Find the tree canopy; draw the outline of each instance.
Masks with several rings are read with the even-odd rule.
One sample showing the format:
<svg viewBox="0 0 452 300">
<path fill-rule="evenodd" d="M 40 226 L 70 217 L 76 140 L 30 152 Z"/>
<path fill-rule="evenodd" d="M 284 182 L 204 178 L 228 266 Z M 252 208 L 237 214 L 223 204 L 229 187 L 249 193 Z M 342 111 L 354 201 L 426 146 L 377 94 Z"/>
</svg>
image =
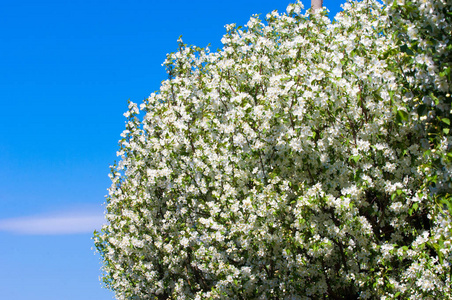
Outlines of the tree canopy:
<svg viewBox="0 0 452 300">
<path fill-rule="evenodd" d="M 180 38 L 178 52 L 168 54 L 165 64 L 170 78 L 140 106 L 130 101 L 126 128 L 120 141 L 119 162 L 110 168 L 112 183 L 106 205 L 108 222 L 95 237 L 95 244 L 103 259 L 105 284 L 115 292 L 118 299 L 300 299 L 451 298 L 452 226 L 451 136 L 450 131 L 451 97 L 451 0 L 413 1 L 386 1 L 384 5 L 374 0 L 348 1 L 332 23 L 327 15 L 327 10 L 305 11 L 301 2 L 290 4 L 285 13 L 270 12 L 263 21 L 254 15 L 244 27 L 229 24 L 222 40 L 224 47 L 216 52 L 184 44 Z"/>
</svg>

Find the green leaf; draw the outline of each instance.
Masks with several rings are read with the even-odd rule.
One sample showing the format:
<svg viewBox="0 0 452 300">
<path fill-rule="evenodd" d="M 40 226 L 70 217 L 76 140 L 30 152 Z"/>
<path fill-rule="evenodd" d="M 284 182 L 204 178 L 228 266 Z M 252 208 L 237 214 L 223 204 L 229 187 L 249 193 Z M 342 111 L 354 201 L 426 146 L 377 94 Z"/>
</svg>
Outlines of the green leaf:
<svg viewBox="0 0 452 300">
<path fill-rule="evenodd" d="M 448 196 L 450 197 L 445 196 L 447 197 L 442 198 L 440 201 L 441 204 L 443 204 L 443 207 L 448 209 L 451 214 L 452 214 L 452 197 Z"/>
<path fill-rule="evenodd" d="M 439 99 L 432 93 L 430 93 L 430 97 L 434 100 L 435 105 L 438 105 L 439 103 Z"/>
<path fill-rule="evenodd" d="M 450 120 L 447 118 L 441 118 L 441 121 L 447 124 L 448 125 L 450 125 Z"/>
<path fill-rule="evenodd" d="M 441 72 L 438 74 L 442 77 L 444 77 L 450 74 L 451 72 L 451 68 L 449 67 L 445 69 L 443 69 L 445 70 Z"/>
<path fill-rule="evenodd" d="M 414 55 L 414 53 L 406 44 L 401 46 L 400 47 L 401 52 L 407 53 L 405 54 L 412 56 L 410 55 Z"/>
<path fill-rule="evenodd" d="M 418 106 L 417 111 L 420 116 L 424 115 L 425 112 L 427 108 L 428 107 L 424 104 L 422 104 Z"/>
<path fill-rule="evenodd" d="M 397 114 L 396 118 L 399 123 L 403 121 L 408 121 L 408 116 L 409 116 L 407 112 L 402 110 L 399 110 L 398 109 Z"/>
<path fill-rule="evenodd" d="M 417 210 L 418 210 L 419 205 L 417 204 L 419 203 L 414 203 L 411 208 L 410 208 L 408 212 L 409 212 L 410 215 L 414 215 L 412 214 Z"/>
<path fill-rule="evenodd" d="M 449 134 L 450 130 L 449 128 L 443 128 L 443 132 L 446 134 Z"/>
<path fill-rule="evenodd" d="M 352 159 L 356 162 L 354 163 L 357 163 L 361 157 L 358 155 L 356 156 L 351 156 L 349 157 L 349 161 L 351 161 Z"/>
</svg>

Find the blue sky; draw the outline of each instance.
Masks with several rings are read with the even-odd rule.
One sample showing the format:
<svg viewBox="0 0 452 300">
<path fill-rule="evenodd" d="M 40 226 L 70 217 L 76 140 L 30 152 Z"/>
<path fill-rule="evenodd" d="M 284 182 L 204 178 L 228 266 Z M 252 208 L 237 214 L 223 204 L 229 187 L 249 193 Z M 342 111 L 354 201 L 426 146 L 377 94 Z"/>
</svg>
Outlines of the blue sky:
<svg viewBox="0 0 452 300">
<path fill-rule="evenodd" d="M 2 299 L 30 300 L 112 299 L 113 293 L 101 287 L 99 255 L 93 255 L 92 231 L 103 223 L 104 197 L 110 184 L 108 177 L 109 167 L 116 158 L 117 144 L 124 127 L 128 99 L 139 103 L 159 88 L 161 81 L 167 78 L 165 70 L 161 65 L 167 53 L 177 50 L 177 39 L 181 34 L 185 43 L 203 47 L 210 43 L 212 49 L 220 48 L 225 24 L 234 23 L 244 25 L 253 13 L 265 14 L 273 10 L 284 11 L 289 1 L 273 0 L 183 1 L 119 0 L 41 0 L 0 0 L 0 143 L 0 290 Z M 324 4 L 334 15 L 340 8 L 341 1 L 325 0 Z M 311 1 L 304 1 L 305 6 L 309 6 Z"/>
</svg>

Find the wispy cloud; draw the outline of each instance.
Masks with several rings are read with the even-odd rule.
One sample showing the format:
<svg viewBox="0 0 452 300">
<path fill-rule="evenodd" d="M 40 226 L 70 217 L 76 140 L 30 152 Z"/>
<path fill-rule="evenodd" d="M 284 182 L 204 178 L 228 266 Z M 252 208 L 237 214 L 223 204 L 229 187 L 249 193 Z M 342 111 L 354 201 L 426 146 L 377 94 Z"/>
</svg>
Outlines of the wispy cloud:
<svg viewBox="0 0 452 300">
<path fill-rule="evenodd" d="M 34 235 L 62 235 L 86 233 L 90 233 L 101 228 L 102 224 L 106 222 L 103 214 L 97 209 L 81 209 L 76 210 L 72 209 L 72 210 L 43 215 L 12 218 L 0 220 L 0 231 L 17 234 Z"/>
</svg>

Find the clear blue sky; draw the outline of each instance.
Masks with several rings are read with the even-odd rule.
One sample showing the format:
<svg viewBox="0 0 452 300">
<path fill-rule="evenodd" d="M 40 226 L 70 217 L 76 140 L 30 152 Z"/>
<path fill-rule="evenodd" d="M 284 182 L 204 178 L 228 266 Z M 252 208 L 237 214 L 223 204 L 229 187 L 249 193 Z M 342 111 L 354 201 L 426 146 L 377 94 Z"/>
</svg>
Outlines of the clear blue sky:
<svg viewBox="0 0 452 300">
<path fill-rule="evenodd" d="M 213 50 L 221 47 L 220 39 L 225 32 L 224 25 L 230 23 L 245 24 L 253 13 L 265 14 L 273 10 L 284 11 L 289 1 L 273 0 L 230 0 L 226 1 L 184 0 L 163 1 L 141 0 L 120 1 L 116 0 L 0 0 L 0 128 L 0 299 L 31 300 L 112 299 L 114 293 L 101 288 L 99 255 L 93 255 L 92 231 L 103 222 L 103 201 L 110 183 L 108 178 L 109 166 L 116 159 L 117 143 L 125 123 L 124 113 L 127 109 L 127 98 L 139 103 L 159 88 L 161 81 L 167 78 L 162 64 L 166 53 L 176 51 L 178 38 L 181 34 L 185 43 L 203 47 L 210 43 Z M 325 0 L 323 5 L 329 7 L 332 16 L 339 10 L 341 1 Z M 311 1 L 304 1 L 305 6 L 309 6 Z"/>
</svg>

